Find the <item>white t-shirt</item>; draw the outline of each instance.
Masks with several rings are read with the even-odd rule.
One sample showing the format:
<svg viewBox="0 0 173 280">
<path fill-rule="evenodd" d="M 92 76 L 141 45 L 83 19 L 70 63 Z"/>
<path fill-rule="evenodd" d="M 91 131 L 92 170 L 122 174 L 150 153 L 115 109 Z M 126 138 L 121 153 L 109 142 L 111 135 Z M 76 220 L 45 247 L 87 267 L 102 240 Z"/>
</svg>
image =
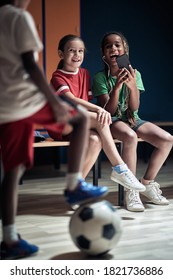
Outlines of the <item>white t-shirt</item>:
<svg viewBox="0 0 173 280">
<path fill-rule="evenodd" d="M 40 110 L 46 103 L 46 98 L 39 90 L 23 67 L 23 63 L 21 58 L 21 54 L 30 51 L 34 51 L 38 59 L 38 52 L 42 50 L 43 47 L 38 35 L 33 18 L 27 11 L 17 8 L 11 5 L 7 5 L 0 7 L 0 124 L 18 120 L 28 117 Z"/>
</svg>

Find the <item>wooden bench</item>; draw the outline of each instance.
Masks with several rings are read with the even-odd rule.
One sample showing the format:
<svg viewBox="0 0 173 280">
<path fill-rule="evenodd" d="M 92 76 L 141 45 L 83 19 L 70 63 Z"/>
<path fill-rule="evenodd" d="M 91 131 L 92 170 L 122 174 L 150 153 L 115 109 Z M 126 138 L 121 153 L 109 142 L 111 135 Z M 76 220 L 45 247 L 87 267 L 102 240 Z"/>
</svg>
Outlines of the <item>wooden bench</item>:
<svg viewBox="0 0 173 280">
<path fill-rule="evenodd" d="M 39 147 L 58 147 L 69 146 L 70 143 L 69 142 L 61 141 L 54 141 L 51 139 L 47 139 L 46 141 L 37 143 L 34 143 L 34 148 Z M 93 184 L 97 186 L 98 184 L 98 180 L 101 176 L 101 160 L 99 156 L 93 167 Z M 123 186 L 119 184 L 118 187 L 118 204 L 119 206 L 123 206 L 124 204 L 124 188 Z M 156 122 L 152 122 L 155 124 L 163 128 L 172 127 L 173 129 L 173 122 L 171 121 L 160 121 Z M 114 139 L 114 142 L 116 145 L 120 155 L 122 155 L 122 147 L 123 143 L 120 141 L 116 139 Z M 145 142 L 143 139 L 139 138 L 138 139 L 138 143 Z"/>
<path fill-rule="evenodd" d="M 33 144 L 34 148 L 38 148 L 38 147 L 42 148 L 51 147 L 65 147 L 69 146 L 70 142 L 66 141 L 54 141 L 50 138 L 49 138 L 45 140 L 46 141 L 35 143 Z M 97 186 L 98 184 L 98 180 L 101 176 L 101 160 L 99 156 L 93 167 L 93 184 Z M 123 186 L 119 184 L 118 187 L 118 204 L 119 206 L 123 206 L 124 204 L 124 188 Z M 119 154 L 122 155 L 122 144 L 123 144 L 120 140 L 114 139 L 114 143 L 116 144 Z M 140 142 L 144 142 L 144 140 L 140 138 L 138 138 L 138 143 Z"/>
<path fill-rule="evenodd" d="M 54 141 L 53 139 L 49 138 L 46 139 L 46 140 L 42 142 L 34 143 L 33 146 L 34 148 L 38 148 L 55 147 L 67 147 L 71 144 L 70 143 L 69 141 Z M 98 162 L 99 164 L 98 160 L 97 160 L 94 165 L 93 168 L 93 183 L 94 185 L 98 185 Z"/>
<path fill-rule="evenodd" d="M 54 141 L 50 138 L 49 138 L 45 140 L 46 141 L 35 143 L 33 144 L 34 148 L 38 148 L 55 147 L 65 147 L 69 146 L 70 142 L 66 141 Z M 100 177 L 101 175 L 100 158 L 99 156 L 93 167 L 93 184 L 97 186 L 98 184 L 98 180 Z M 119 206 L 123 206 L 124 204 L 124 187 L 119 184 L 118 187 L 118 204 Z M 115 143 L 120 154 L 121 156 L 122 152 L 122 142 L 116 139 L 114 139 L 114 143 Z M 138 138 L 138 142 L 145 142 L 140 138 Z"/>
<path fill-rule="evenodd" d="M 33 146 L 35 148 L 58 147 L 65 147 L 69 146 L 70 143 L 67 141 L 53 141 L 53 140 L 49 138 L 42 142 L 34 143 Z M 94 185 L 98 185 L 98 180 L 101 175 L 100 166 L 100 158 L 99 156 L 93 167 L 93 183 Z M 118 204 L 119 206 L 123 206 L 124 204 L 124 187 L 120 185 L 118 185 Z M 152 122 L 159 126 L 164 128 L 169 127 L 173 127 L 173 122 Z M 122 142 L 116 139 L 114 139 L 114 141 L 120 154 L 121 156 L 122 154 Z M 140 138 L 138 138 L 138 142 L 144 142 L 144 140 Z M 0 170 L 0 179 L 2 176 L 1 167 Z"/>
</svg>

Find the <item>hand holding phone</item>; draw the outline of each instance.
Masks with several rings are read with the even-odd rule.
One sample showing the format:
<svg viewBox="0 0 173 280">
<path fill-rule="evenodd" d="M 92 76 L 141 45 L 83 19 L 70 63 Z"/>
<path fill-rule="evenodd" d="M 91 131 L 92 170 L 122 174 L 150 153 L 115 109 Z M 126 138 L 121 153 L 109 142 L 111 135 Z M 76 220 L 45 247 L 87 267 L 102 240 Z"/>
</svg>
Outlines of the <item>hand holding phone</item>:
<svg viewBox="0 0 173 280">
<path fill-rule="evenodd" d="M 124 55 L 118 56 L 116 59 L 116 63 L 117 61 L 118 66 L 120 69 L 125 68 L 129 71 L 130 71 L 129 64 L 130 66 L 130 61 L 128 55 L 126 54 L 122 54 Z"/>
</svg>

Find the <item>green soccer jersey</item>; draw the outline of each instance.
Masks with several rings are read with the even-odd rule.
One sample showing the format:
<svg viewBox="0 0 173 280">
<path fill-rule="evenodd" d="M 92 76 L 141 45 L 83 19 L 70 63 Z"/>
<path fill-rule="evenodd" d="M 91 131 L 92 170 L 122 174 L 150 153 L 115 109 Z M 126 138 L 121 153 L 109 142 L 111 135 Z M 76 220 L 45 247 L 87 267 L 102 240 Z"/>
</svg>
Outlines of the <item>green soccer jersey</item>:
<svg viewBox="0 0 173 280">
<path fill-rule="evenodd" d="M 98 98 L 97 97 L 104 94 L 110 94 L 116 82 L 117 78 L 110 75 L 107 79 L 106 74 L 104 70 L 95 74 L 93 81 L 93 85 L 92 90 L 94 97 Z M 119 98 L 118 107 L 114 115 L 114 117 L 126 122 L 127 120 L 126 111 L 128 107 L 128 104 L 129 92 L 124 83 L 119 94 Z M 144 87 L 141 76 L 140 72 L 136 70 L 136 84 L 138 89 L 142 92 L 145 90 Z M 138 120 L 139 118 L 138 114 L 138 110 L 134 112 L 133 111 L 133 115 L 134 119 Z"/>
</svg>

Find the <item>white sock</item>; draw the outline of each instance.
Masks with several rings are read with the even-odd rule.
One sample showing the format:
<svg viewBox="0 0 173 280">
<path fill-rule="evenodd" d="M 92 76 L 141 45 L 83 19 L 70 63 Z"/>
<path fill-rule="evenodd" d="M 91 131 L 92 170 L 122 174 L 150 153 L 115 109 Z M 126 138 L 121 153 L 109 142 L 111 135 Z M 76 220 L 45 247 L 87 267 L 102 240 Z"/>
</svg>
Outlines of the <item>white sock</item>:
<svg viewBox="0 0 173 280">
<path fill-rule="evenodd" d="M 67 185 L 67 189 L 73 191 L 76 187 L 79 182 L 80 179 L 82 179 L 82 173 L 80 172 L 76 172 L 78 173 L 68 173 L 66 176 Z"/>
<path fill-rule="evenodd" d="M 18 239 L 18 235 L 15 224 L 10 224 L 12 225 L 4 226 L 3 229 L 3 241 L 8 244 L 10 244 L 16 241 L 18 241 L 19 237 Z"/>
<path fill-rule="evenodd" d="M 114 171 L 115 171 L 119 174 L 125 172 L 129 171 L 128 170 L 128 168 L 126 164 L 125 163 L 112 167 Z"/>
</svg>

